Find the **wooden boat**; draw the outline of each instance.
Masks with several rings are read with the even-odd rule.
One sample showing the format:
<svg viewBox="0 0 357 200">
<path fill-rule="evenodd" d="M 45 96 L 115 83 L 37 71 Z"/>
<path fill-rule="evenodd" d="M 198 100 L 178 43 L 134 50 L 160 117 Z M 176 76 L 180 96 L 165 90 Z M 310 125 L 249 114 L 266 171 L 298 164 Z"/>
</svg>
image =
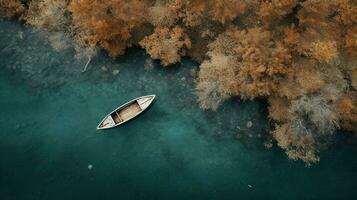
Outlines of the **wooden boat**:
<svg viewBox="0 0 357 200">
<path fill-rule="evenodd" d="M 109 114 L 101 121 L 97 127 L 97 129 L 107 129 L 115 127 L 120 125 L 132 119 L 137 116 L 149 107 L 153 101 L 156 96 L 157 95 L 149 95 L 145 96 L 142 96 L 132 100 L 122 105 L 114 110 Z"/>
</svg>

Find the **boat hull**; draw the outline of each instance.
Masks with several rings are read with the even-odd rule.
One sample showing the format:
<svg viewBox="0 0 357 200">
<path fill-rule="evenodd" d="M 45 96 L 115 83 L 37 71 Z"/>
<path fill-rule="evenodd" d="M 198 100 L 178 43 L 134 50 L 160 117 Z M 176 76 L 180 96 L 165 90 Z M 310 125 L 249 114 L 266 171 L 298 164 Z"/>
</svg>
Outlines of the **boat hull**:
<svg viewBox="0 0 357 200">
<path fill-rule="evenodd" d="M 147 96 L 142 96 L 132 100 L 122 105 L 115 109 L 111 112 L 101 121 L 97 127 L 100 130 L 113 128 L 123 124 L 129 121 L 144 112 L 153 102 L 156 96 L 157 95 L 145 95 Z"/>
</svg>

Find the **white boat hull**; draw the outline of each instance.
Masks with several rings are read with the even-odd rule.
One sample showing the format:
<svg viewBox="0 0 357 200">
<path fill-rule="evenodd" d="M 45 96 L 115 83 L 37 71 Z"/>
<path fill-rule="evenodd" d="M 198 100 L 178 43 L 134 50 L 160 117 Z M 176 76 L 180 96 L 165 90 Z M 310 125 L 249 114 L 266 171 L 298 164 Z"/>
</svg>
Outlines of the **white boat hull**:
<svg viewBox="0 0 357 200">
<path fill-rule="evenodd" d="M 99 124 L 96 129 L 106 129 L 113 128 L 125 123 L 139 115 L 149 107 L 155 99 L 156 95 L 148 95 L 146 96 L 142 96 L 132 100 L 120 106 L 107 115 Z"/>
</svg>

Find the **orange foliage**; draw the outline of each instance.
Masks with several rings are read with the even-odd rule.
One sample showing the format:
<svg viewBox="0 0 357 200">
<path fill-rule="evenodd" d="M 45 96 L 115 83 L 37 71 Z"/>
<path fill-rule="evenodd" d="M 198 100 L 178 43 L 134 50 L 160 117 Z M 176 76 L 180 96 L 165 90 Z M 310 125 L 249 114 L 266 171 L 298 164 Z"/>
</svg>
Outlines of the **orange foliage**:
<svg viewBox="0 0 357 200">
<path fill-rule="evenodd" d="M 278 91 L 276 94 L 277 96 L 286 98 L 290 101 L 299 97 L 300 96 L 302 96 L 305 92 L 303 88 L 301 88 L 301 86 L 296 80 L 292 81 L 288 80 L 284 80 L 280 82 L 279 86 Z"/>
<path fill-rule="evenodd" d="M 245 1 L 239 0 L 223 0 L 219 1 L 208 1 L 207 7 L 208 11 L 208 15 L 214 20 L 219 22 L 224 23 L 228 21 L 232 21 L 234 19 L 238 16 L 243 14 L 245 12 L 246 6 L 247 6 Z"/>
<path fill-rule="evenodd" d="M 182 17 L 184 22 L 189 26 L 194 26 L 198 25 L 202 23 L 203 18 L 207 18 L 210 20 L 216 21 L 225 24 L 223 23 L 229 22 L 233 20 L 237 17 L 245 13 L 247 5 L 247 1 L 243 0 L 222 0 L 218 1 L 214 0 L 176 0 L 176 7 L 181 7 L 180 17 Z"/>
<path fill-rule="evenodd" d="M 54 0 L 33 0 L 26 18 L 28 24 L 50 31 L 65 30 L 76 41 L 75 45 L 89 57 L 97 46 L 101 46 L 113 57 L 124 53 L 126 48 L 139 43 L 153 59 L 159 59 L 164 66 L 179 62 L 182 56 L 188 55 L 201 62 L 196 89 L 200 106 L 204 109 L 216 109 L 226 100 L 233 96 L 249 99 L 264 97 L 269 99 L 269 118 L 283 124 L 272 133 L 280 147 L 284 149 L 291 159 L 301 159 L 308 163 L 317 162 L 320 139 L 324 140 L 339 126 L 356 132 L 356 103 L 357 73 L 356 67 L 357 44 L 357 1 L 351 0 L 219 0 Z M 0 0 L 0 11 L 9 16 L 19 16 L 26 10 L 19 0 Z"/>
<path fill-rule="evenodd" d="M 332 2 L 334 7 L 334 11 L 337 13 L 334 15 L 334 19 L 339 23 L 346 26 L 355 25 L 357 21 L 357 2 L 354 0 L 335 0 L 333 1 Z"/>
<path fill-rule="evenodd" d="M 345 95 L 347 96 L 342 97 L 337 104 L 337 109 L 341 119 L 341 124 L 343 128 L 349 130 L 354 131 L 354 133 L 357 133 L 357 101 L 356 97 L 349 96 Z"/>
<path fill-rule="evenodd" d="M 270 118 L 277 121 L 285 122 L 289 120 L 288 112 L 289 106 L 289 101 L 285 98 L 272 96 L 268 98 L 269 106 L 269 118 Z"/>
<path fill-rule="evenodd" d="M 304 27 L 308 33 L 309 31 L 311 35 L 316 34 L 326 34 L 322 32 L 322 31 L 326 29 L 330 24 L 331 23 L 327 20 L 328 16 L 332 15 L 333 11 L 332 6 L 332 1 L 316 0 L 307 0 L 302 3 L 302 8 L 299 10 L 298 15 L 299 21 L 299 25 Z"/>
<path fill-rule="evenodd" d="M 298 33 L 296 28 L 293 24 L 292 26 L 286 27 L 283 29 L 284 35 L 284 36 L 283 40 L 286 45 L 290 47 L 294 47 L 295 46 L 299 43 L 300 37 L 299 33 Z"/>
<path fill-rule="evenodd" d="M 240 80 L 242 80 L 240 87 L 241 93 L 245 96 L 252 98 L 257 96 L 268 95 L 275 91 L 280 80 L 284 78 L 288 78 L 289 76 L 291 60 L 290 52 L 279 42 L 274 42 L 270 33 L 258 28 L 254 28 L 247 31 L 234 31 L 229 34 L 239 40 L 239 44 L 235 49 L 236 53 L 242 58 L 242 63 L 240 75 Z"/>
<path fill-rule="evenodd" d="M 355 26 L 353 27 L 347 31 L 347 33 L 345 37 L 345 47 L 348 53 L 350 53 L 352 55 L 357 56 L 357 26 Z"/>
<path fill-rule="evenodd" d="M 312 93 L 318 91 L 324 86 L 325 86 L 325 83 L 323 79 L 321 74 L 317 71 L 313 69 L 311 69 L 304 67 L 300 67 L 303 69 L 299 69 L 299 70 L 296 74 L 296 76 L 297 82 L 302 90 L 304 90 L 305 93 Z"/>
<path fill-rule="evenodd" d="M 337 51 L 337 47 L 336 42 L 326 41 L 328 42 L 324 42 L 318 41 L 320 42 L 316 42 L 312 43 L 311 56 L 316 59 L 320 62 L 332 63 L 333 59 L 337 57 L 338 52 Z"/>
<path fill-rule="evenodd" d="M 202 63 L 200 69 L 197 90 L 200 106 L 206 109 L 210 108 L 214 110 L 226 99 L 230 96 L 238 95 L 243 98 L 253 98 L 263 96 L 267 96 L 276 92 L 280 82 L 283 79 L 287 80 L 291 79 L 290 74 L 291 70 L 289 69 L 291 61 L 291 57 L 288 50 L 283 47 L 281 43 L 274 43 L 269 32 L 258 28 L 254 28 L 246 30 L 239 30 L 235 28 L 231 28 L 219 36 L 215 41 L 208 45 L 209 49 L 208 55 L 211 59 Z"/>
<path fill-rule="evenodd" d="M 161 65 L 165 66 L 179 62 L 181 60 L 181 56 L 183 56 L 186 54 L 186 50 L 190 48 L 191 44 L 190 40 L 184 30 L 178 26 L 177 26 L 172 29 L 166 28 L 156 28 L 153 34 L 144 38 L 140 43 L 141 46 L 146 49 L 146 51 L 150 54 L 152 58 L 161 60 Z"/>
<path fill-rule="evenodd" d="M 20 0 L 0 0 L 0 15 L 2 14 L 8 17 L 20 17 L 26 10 L 24 6 L 21 2 Z"/>
<path fill-rule="evenodd" d="M 311 133 L 307 132 L 302 133 L 296 131 L 292 124 L 288 123 L 276 128 L 276 130 L 272 133 L 277 142 L 278 146 L 284 149 L 289 158 L 295 160 L 303 160 L 307 165 L 318 162 L 320 159 L 317 154 L 316 143 Z"/>
<path fill-rule="evenodd" d="M 270 33 L 259 28 L 254 28 L 246 30 L 230 29 L 224 34 L 233 39 L 235 45 L 233 48 L 234 55 L 240 61 L 238 73 L 236 79 L 237 85 L 238 85 L 236 94 L 244 98 L 248 98 L 252 99 L 256 97 L 269 95 L 276 91 L 280 80 L 285 78 L 289 78 L 289 69 L 291 62 L 291 57 L 289 51 L 279 42 L 274 42 Z"/>
<path fill-rule="evenodd" d="M 261 0 L 259 9 L 257 11 L 257 15 L 261 17 L 263 22 L 264 22 L 265 26 L 270 26 L 271 24 L 275 24 L 285 16 L 291 12 L 293 8 L 297 5 L 298 1 L 299 0 Z"/>
<path fill-rule="evenodd" d="M 322 56 L 316 56 L 320 59 L 330 59 L 333 54 L 336 54 L 336 44 L 341 38 L 343 30 L 331 17 L 336 11 L 336 7 L 334 1 L 314 0 L 308 0 L 302 3 L 302 9 L 298 11 L 299 24 L 301 32 L 301 35 L 299 43 L 299 52 L 306 55 L 311 55 L 311 49 L 316 49 L 320 47 L 327 47 L 322 51 L 317 53 L 317 55 L 324 55 Z M 330 51 L 326 48 L 333 47 L 333 50 Z M 327 63 L 331 60 L 323 60 Z"/>
<path fill-rule="evenodd" d="M 352 71 L 351 72 L 350 77 L 351 83 L 351 87 L 353 87 L 356 91 L 357 89 L 357 69 L 354 64 L 354 67 Z"/>
<path fill-rule="evenodd" d="M 178 7 L 176 6 L 175 2 L 172 2 L 175 0 L 172 0 L 168 2 L 158 1 L 156 1 L 154 5 L 149 8 L 148 7 L 148 12 L 147 19 L 152 25 L 157 26 L 170 26 L 174 25 L 177 21 L 179 17 Z"/>
<path fill-rule="evenodd" d="M 129 40 L 131 36 L 130 30 L 142 23 L 144 12 L 144 3 L 139 0 L 100 0 L 102 1 L 94 0 L 77 0 L 75 1 L 71 1 L 69 8 L 72 13 L 73 19 L 73 25 L 79 38 L 86 41 L 93 48 L 98 44 L 108 51 L 109 55 L 114 57 L 124 53 L 125 48 L 130 45 Z"/>
</svg>

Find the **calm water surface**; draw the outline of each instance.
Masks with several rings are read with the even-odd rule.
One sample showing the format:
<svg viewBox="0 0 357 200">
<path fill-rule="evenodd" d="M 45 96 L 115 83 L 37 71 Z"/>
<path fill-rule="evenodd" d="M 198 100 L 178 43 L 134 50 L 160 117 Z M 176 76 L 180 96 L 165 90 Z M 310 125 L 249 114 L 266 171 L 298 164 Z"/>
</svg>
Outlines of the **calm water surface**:
<svg viewBox="0 0 357 200">
<path fill-rule="evenodd" d="M 168 69 L 164 69 L 146 55 L 144 51 L 136 49 L 129 50 L 125 56 L 116 60 L 110 59 L 101 53 L 93 59 L 86 73 L 80 73 L 86 61 L 75 59 L 73 50 L 54 51 L 44 40 L 42 34 L 14 22 L 0 20 L 0 198 L 5 200 L 18 199 L 190 199 L 357 199 L 357 143 L 340 133 L 336 143 L 322 153 L 320 163 L 309 168 L 300 162 L 289 161 L 281 150 L 275 147 L 267 151 L 263 146 L 267 123 L 264 101 L 242 102 L 235 100 L 228 101 L 218 112 L 202 111 L 197 105 L 194 90 L 195 85 L 191 70 L 197 70 L 197 64 L 187 60 Z M 121 127 L 106 131 L 99 131 L 95 129 L 98 122 L 115 107 L 133 98 L 147 94 L 157 94 L 157 99 L 153 106 L 140 117 Z M 248 120 L 253 121 L 253 126 L 250 130 L 244 127 Z"/>
</svg>

